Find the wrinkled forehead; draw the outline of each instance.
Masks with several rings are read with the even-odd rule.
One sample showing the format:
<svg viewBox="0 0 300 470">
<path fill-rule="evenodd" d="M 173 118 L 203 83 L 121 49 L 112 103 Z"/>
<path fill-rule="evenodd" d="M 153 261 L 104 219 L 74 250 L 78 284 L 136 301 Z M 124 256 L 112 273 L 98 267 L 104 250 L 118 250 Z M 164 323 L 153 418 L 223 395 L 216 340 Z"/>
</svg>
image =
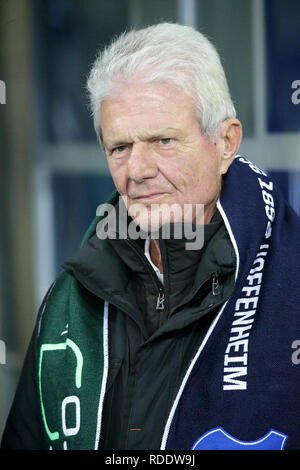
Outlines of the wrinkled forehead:
<svg viewBox="0 0 300 470">
<path fill-rule="evenodd" d="M 122 133 L 127 130 L 134 129 L 143 131 L 142 132 L 158 134 L 167 129 L 180 131 L 186 126 L 187 122 L 196 121 L 196 116 L 194 102 L 191 97 L 187 95 L 176 87 L 164 84 L 149 84 L 147 85 L 133 86 L 123 89 L 102 101 L 100 111 L 100 116 L 102 135 L 104 139 L 115 138 L 116 134 Z"/>
</svg>

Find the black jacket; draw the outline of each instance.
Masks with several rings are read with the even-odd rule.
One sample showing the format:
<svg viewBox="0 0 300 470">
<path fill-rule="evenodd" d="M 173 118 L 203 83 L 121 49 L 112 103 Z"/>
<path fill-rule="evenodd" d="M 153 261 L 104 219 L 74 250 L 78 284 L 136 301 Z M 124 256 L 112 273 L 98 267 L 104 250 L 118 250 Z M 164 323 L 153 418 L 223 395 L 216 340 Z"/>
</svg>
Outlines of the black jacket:
<svg viewBox="0 0 300 470">
<path fill-rule="evenodd" d="M 235 255 L 224 224 L 218 212 L 205 230 L 204 247 L 198 251 L 184 251 L 184 240 L 160 240 L 164 272 L 164 285 L 162 285 L 144 255 L 141 241 L 123 240 L 106 240 L 108 257 L 105 265 L 99 263 L 97 252 L 100 243 L 105 243 L 95 236 L 63 265 L 64 269 L 78 280 L 89 293 L 95 291 L 94 285 L 104 283 L 113 291 L 115 284 L 121 282 L 127 285 L 126 291 L 127 295 L 119 299 L 117 305 L 112 305 L 109 317 L 110 343 L 110 364 L 103 413 L 103 427 L 101 449 L 159 449 L 164 424 L 172 402 L 188 365 L 199 346 L 217 310 L 230 297 L 234 285 Z M 27 355 L 16 395 L 3 436 L 2 448 L 37 449 L 44 448 L 40 439 L 42 425 L 39 409 L 37 385 L 34 378 L 36 359 L 34 335 Z M 165 297 L 164 310 L 156 310 L 157 297 L 162 291 Z M 212 283 L 218 283 L 218 289 L 213 293 Z M 128 305 L 132 313 L 128 315 Z"/>
</svg>

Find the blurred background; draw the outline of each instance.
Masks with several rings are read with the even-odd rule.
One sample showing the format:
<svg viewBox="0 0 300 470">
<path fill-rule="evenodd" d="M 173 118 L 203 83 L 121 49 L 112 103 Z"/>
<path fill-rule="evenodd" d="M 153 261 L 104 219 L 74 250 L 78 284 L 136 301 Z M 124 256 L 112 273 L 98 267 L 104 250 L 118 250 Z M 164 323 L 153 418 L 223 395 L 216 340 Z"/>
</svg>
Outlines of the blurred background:
<svg viewBox="0 0 300 470">
<path fill-rule="evenodd" d="M 97 143 L 89 111 L 85 85 L 87 74 L 98 50 L 120 32 L 132 27 L 139 27 L 163 21 L 177 22 L 194 26 L 209 37 L 219 50 L 239 117 L 244 127 L 244 137 L 240 152 L 259 166 L 271 173 L 280 186 L 285 197 L 300 215 L 300 90 L 300 68 L 300 0 L 171 0 L 0 0 L 0 437 L 14 395 L 22 364 L 35 321 L 39 304 L 50 285 L 60 271 L 61 262 L 76 249 L 87 227 L 95 215 L 97 206 L 107 198 L 113 187 L 104 156 Z"/>
</svg>

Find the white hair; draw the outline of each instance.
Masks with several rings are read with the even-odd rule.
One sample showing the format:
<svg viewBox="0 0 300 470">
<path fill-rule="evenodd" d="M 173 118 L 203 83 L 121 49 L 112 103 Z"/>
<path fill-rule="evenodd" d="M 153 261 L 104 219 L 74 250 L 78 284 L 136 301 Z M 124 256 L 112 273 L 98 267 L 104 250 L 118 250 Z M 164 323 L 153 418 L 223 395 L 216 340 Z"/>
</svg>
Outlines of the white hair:
<svg viewBox="0 0 300 470">
<path fill-rule="evenodd" d="M 211 137 L 215 136 L 221 122 L 226 119 L 236 117 L 236 112 L 230 96 L 227 82 L 220 58 L 213 44 L 201 33 L 191 27 L 170 23 L 162 23 L 142 29 L 125 32 L 115 39 L 103 50 L 99 52 L 88 76 L 87 85 L 95 128 L 99 141 L 101 137 L 100 109 L 102 100 L 110 97 L 123 85 L 137 78 L 142 83 L 165 83 L 178 87 L 194 99 L 197 118 L 200 122 L 202 133 Z"/>
</svg>

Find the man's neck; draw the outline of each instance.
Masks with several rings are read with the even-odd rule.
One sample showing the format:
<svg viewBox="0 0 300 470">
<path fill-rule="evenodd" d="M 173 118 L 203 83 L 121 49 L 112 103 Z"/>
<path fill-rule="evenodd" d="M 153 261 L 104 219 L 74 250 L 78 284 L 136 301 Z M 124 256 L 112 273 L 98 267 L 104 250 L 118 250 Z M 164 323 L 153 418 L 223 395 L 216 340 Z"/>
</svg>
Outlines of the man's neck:
<svg viewBox="0 0 300 470">
<path fill-rule="evenodd" d="M 157 239 L 152 239 L 151 237 L 150 244 L 150 256 L 153 263 L 159 269 L 162 274 L 163 272 L 163 268 L 161 254 L 159 243 L 159 240 Z"/>
</svg>

